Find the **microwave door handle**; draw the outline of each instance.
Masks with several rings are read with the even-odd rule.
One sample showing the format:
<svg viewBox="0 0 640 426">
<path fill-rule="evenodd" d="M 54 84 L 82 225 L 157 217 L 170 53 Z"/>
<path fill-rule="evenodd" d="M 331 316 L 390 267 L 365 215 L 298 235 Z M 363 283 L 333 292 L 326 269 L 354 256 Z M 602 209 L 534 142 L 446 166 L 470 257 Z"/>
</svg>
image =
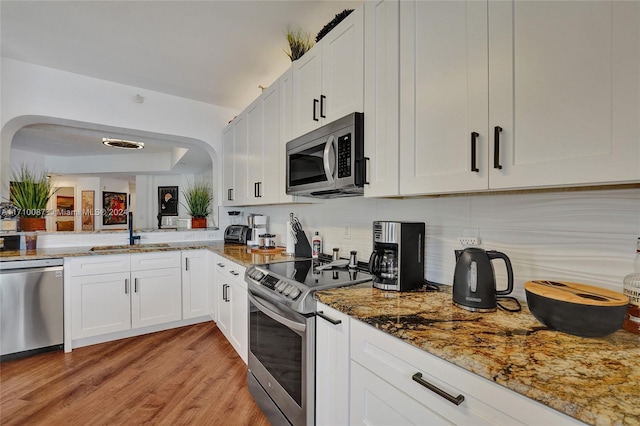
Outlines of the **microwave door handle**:
<svg viewBox="0 0 640 426">
<path fill-rule="evenodd" d="M 331 170 L 331 166 L 330 162 L 331 158 L 330 156 L 331 152 L 331 148 L 335 145 L 335 138 L 332 134 L 328 139 L 325 145 L 323 156 L 324 168 L 328 183 L 332 184 L 334 179 L 334 171 L 336 170 Z M 334 150 L 334 156 L 335 154 L 335 148 Z"/>
</svg>

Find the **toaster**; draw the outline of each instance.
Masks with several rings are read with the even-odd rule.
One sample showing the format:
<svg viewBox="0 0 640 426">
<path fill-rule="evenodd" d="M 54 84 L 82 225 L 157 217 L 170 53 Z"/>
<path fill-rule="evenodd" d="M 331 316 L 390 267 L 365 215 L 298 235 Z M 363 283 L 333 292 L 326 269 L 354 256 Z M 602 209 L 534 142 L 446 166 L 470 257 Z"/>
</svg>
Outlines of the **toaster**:
<svg viewBox="0 0 640 426">
<path fill-rule="evenodd" d="M 230 225 L 225 229 L 224 236 L 224 243 L 241 244 L 246 244 L 251 237 L 251 229 L 246 225 Z"/>
</svg>

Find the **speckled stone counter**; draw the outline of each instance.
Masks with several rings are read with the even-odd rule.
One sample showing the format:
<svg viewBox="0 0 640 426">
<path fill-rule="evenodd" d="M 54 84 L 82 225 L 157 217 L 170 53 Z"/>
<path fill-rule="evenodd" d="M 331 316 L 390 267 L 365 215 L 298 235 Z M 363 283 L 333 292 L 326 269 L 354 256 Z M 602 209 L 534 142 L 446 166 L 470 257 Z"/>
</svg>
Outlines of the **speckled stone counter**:
<svg viewBox="0 0 640 426">
<path fill-rule="evenodd" d="M 206 249 L 212 251 L 246 267 L 252 264 L 263 264 L 293 260 L 295 258 L 282 253 L 274 254 L 268 254 L 252 253 L 250 246 L 225 244 L 221 241 L 190 241 L 188 242 L 179 242 L 155 244 L 145 244 L 130 246 L 119 246 L 125 248 L 120 248 L 92 251 L 90 247 L 44 248 L 33 250 L 0 251 L 0 261 L 32 260 L 84 256 L 111 255 L 121 253 L 133 253 Z"/>
<path fill-rule="evenodd" d="M 511 313 L 499 310 L 494 313 L 473 313 L 452 305 L 450 287 L 443 287 L 440 293 L 417 292 L 399 293 L 379 290 L 367 284 L 317 292 L 318 300 L 346 314 L 402 339 L 406 342 L 463 368 L 587 423 L 599 425 L 640 425 L 640 336 L 621 330 L 602 338 L 583 338 L 549 330 L 535 319 L 524 304 L 521 313 Z"/>
</svg>

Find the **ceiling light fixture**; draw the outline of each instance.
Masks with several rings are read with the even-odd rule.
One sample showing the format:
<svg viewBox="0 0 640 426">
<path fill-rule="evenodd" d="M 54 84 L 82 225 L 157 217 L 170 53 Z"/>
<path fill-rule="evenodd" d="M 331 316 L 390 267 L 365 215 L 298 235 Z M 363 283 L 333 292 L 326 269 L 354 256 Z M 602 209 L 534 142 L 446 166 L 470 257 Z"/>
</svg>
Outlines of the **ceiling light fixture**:
<svg viewBox="0 0 640 426">
<path fill-rule="evenodd" d="M 144 149 L 144 143 L 140 142 L 120 139 L 110 138 L 102 138 L 102 143 L 107 146 L 116 148 L 125 149 Z"/>
</svg>

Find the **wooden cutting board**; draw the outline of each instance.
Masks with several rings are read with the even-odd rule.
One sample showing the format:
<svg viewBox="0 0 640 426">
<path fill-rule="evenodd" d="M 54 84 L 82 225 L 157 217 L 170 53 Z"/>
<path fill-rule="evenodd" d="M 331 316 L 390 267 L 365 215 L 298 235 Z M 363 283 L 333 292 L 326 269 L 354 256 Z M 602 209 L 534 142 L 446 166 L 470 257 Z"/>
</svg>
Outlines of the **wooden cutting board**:
<svg viewBox="0 0 640 426">
<path fill-rule="evenodd" d="M 525 282 L 525 290 L 534 294 L 551 299 L 577 304 L 596 306 L 626 306 L 629 302 L 627 297 L 621 293 L 590 285 L 561 281 L 537 280 Z"/>
<path fill-rule="evenodd" d="M 263 249 L 258 247 L 253 247 L 255 248 L 251 248 L 251 253 L 260 254 L 275 254 L 280 253 L 286 250 L 286 248 L 284 247 L 278 247 L 266 249 L 267 248 Z"/>
</svg>

